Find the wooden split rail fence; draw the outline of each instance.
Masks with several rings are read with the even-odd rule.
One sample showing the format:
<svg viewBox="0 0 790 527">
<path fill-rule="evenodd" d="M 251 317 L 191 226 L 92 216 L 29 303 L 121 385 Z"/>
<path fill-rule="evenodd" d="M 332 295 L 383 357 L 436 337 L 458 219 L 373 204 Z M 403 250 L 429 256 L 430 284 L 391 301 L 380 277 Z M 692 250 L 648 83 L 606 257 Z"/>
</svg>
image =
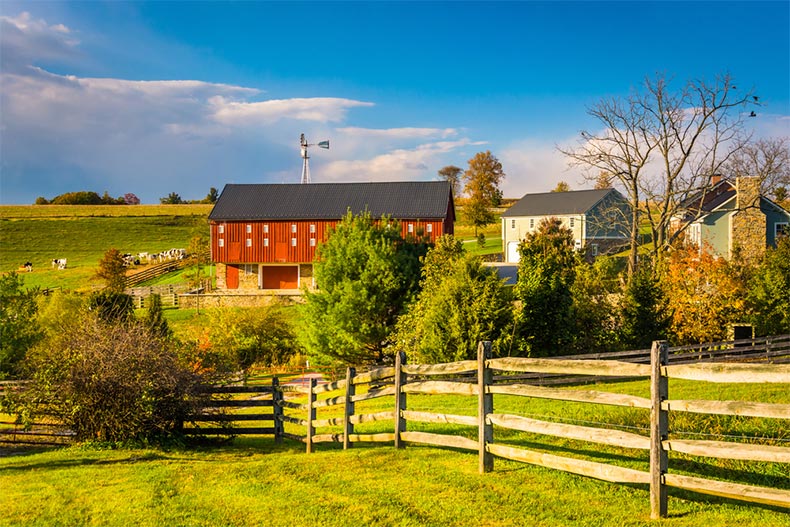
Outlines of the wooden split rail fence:
<svg viewBox="0 0 790 527">
<path fill-rule="evenodd" d="M 282 387 L 306 397 L 304 404 L 284 399 L 279 402 L 288 413 L 277 417 L 287 424 L 303 427 L 305 435 L 282 432 L 282 436 L 304 442 L 308 453 L 313 452 L 318 443 L 329 442 L 342 443 L 346 449 L 356 442 L 392 442 L 396 448 L 412 443 L 478 451 L 480 473 L 493 471 L 495 457 L 533 464 L 616 483 L 648 485 L 650 492 L 651 517 L 656 518 L 667 516 L 667 491 L 668 487 L 790 509 L 790 490 L 739 484 L 670 472 L 669 452 L 714 458 L 760 461 L 790 465 L 790 448 L 739 442 L 677 439 L 671 437 L 668 425 L 670 411 L 780 419 L 790 423 L 790 405 L 742 401 L 672 400 L 668 391 L 668 379 L 681 379 L 719 383 L 790 383 L 790 364 L 701 363 L 669 365 L 669 350 L 665 342 L 654 342 L 650 365 L 599 359 L 583 360 L 520 358 L 490 358 L 490 342 L 479 344 L 478 359 L 435 365 L 408 365 L 404 354 L 398 354 L 395 367 L 384 367 L 358 374 L 354 368 L 348 368 L 345 379 L 319 385 L 314 378 L 306 387 Z M 495 397 L 504 395 L 626 407 L 645 410 L 650 416 L 649 435 L 610 429 L 538 420 L 522 416 L 496 412 Z M 495 433 L 498 429 L 525 432 L 624 448 L 648 451 L 649 471 L 546 453 L 496 441 Z M 622 378 L 650 378 L 650 398 L 589 390 L 572 390 L 526 384 L 494 384 L 495 372 L 570 375 Z M 407 398 L 410 394 L 461 395 L 477 398 L 477 416 L 460 415 L 408 410 Z M 477 429 L 477 440 L 461 435 L 441 434 L 409 430 L 409 422 L 463 425 Z M 393 410 L 364 413 L 355 412 L 356 403 L 385 397 L 393 402 Z M 356 433 L 355 426 L 376 421 L 391 422 L 390 432 Z M 342 417 L 318 418 L 318 410 L 342 406 Z M 466 375 L 475 374 L 472 382 L 436 380 L 430 378 Z M 337 433 L 316 433 L 316 428 L 339 428 Z"/>
</svg>

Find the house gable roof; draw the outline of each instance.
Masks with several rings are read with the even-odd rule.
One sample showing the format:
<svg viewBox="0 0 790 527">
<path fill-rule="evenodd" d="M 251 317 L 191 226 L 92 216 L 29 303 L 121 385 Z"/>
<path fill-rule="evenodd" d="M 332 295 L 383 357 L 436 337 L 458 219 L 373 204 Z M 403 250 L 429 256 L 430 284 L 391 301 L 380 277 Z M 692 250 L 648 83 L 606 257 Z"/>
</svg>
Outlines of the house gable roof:
<svg viewBox="0 0 790 527">
<path fill-rule="evenodd" d="M 350 210 L 355 215 L 368 210 L 373 218 L 387 215 L 397 218 L 419 219 L 438 218 L 444 219 L 450 214 L 454 220 L 450 183 L 445 181 L 407 182 L 281 184 L 227 184 L 209 216 L 209 221 L 282 220 L 312 219 L 319 220 L 339 220 Z"/>
<path fill-rule="evenodd" d="M 526 194 L 508 210 L 501 217 L 540 216 L 549 216 L 587 213 L 598 203 L 611 193 L 615 193 L 619 198 L 624 199 L 615 189 L 607 189 L 584 190 L 574 191 L 540 193 L 534 194 Z"/>
</svg>

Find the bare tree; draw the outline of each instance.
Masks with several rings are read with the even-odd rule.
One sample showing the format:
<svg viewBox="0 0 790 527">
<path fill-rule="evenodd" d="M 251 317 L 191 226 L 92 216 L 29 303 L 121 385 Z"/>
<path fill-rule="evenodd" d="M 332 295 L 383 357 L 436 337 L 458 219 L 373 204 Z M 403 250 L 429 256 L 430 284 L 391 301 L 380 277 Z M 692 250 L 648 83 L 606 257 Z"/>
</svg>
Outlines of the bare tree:
<svg viewBox="0 0 790 527">
<path fill-rule="evenodd" d="M 746 176 L 759 177 L 761 184 L 761 193 L 765 195 L 775 195 L 778 189 L 790 186 L 790 138 L 785 137 L 765 138 L 747 142 L 741 146 L 731 157 L 726 166 L 727 173 L 737 176 Z"/>
<path fill-rule="evenodd" d="M 623 191 L 631 206 L 629 272 L 636 270 L 640 227 L 644 219 L 649 226 L 652 236 L 652 255 L 657 254 L 666 249 L 680 233 L 669 229 L 671 220 L 679 213 L 681 204 L 692 196 L 706 192 L 713 174 L 719 173 L 732 156 L 747 142 L 741 137 L 743 114 L 740 110 L 755 98 L 750 92 L 739 93 L 729 76 L 719 76 L 711 83 L 701 80 L 688 81 L 680 90 L 673 90 L 665 77 L 661 75 L 654 78 L 646 78 L 639 91 L 635 91 L 626 98 L 604 99 L 587 110 L 604 127 L 600 133 L 581 131 L 581 140 L 575 148 L 559 149 L 568 156 L 571 164 L 585 168 L 588 181 L 599 181 L 603 172 L 612 183 Z"/>
</svg>

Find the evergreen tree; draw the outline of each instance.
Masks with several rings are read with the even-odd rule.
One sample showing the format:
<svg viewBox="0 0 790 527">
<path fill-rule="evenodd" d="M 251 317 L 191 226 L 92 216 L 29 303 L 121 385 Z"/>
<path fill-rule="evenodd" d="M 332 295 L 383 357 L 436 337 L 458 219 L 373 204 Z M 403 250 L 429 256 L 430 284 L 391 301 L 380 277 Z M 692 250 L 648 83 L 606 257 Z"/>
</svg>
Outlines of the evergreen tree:
<svg viewBox="0 0 790 527">
<path fill-rule="evenodd" d="M 536 232 L 528 234 L 519 247 L 520 258 L 518 272 L 518 280 L 514 290 L 516 299 L 520 301 L 515 314 L 515 332 L 519 339 L 515 342 L 518 352 L 534 356 L 560 355 L 568 352 L 574 334 L 572 286 L 575 278 L 575 268 L 580 259 L 574 248 L 574 239 L 570 229 L 564 228 L 559 219 L 552 218 L 541 221 Z"/>
<path fill-rule="evenodd" d="M 143 323 L 149 328 L 152 334 L 165 339 L 170 337 L 172 332 L 164 316 L 161 298 L 160 294 L 153 294 L 149 296 L 148 305 Z"/>
<path fill-rule="evenodd" d="M 649 348 L 654 340 L 667 339 L 670 319 L 663 290 L 659 281 L 655 276 L 651 265 L 643 263 L 627 284 L 623 296 L 621 307 L 621 344 L 627 349 L 638 349 Z"/>
</svg>

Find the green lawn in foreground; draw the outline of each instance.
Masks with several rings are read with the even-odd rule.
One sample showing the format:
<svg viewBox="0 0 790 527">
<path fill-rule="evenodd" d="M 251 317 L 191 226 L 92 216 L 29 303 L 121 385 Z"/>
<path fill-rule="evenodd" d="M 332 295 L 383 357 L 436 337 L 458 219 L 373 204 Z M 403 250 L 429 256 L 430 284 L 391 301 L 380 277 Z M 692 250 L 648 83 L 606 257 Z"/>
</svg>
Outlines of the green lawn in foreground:
<svg viewBox="0 0 790 527">
<path fill-rule="evenodd" d="M 247 439 L 227 446 L 190 451 L 122 450 L 101 451 L 75 448 L 0 458 L 0 526 L 185 526 L 438 526 L 637 526 L 641 525 L 766 527 L 786 525 L 787 515 L 779 511 L 708 498 L 702 500 L 670 491 L 670 519 L 650 523 L 648 491 L 641 488 L 617 485 L 498 459 L 493 473 L 478 475 L 477 454 L 417 446 L 398 451 L 391 447 L 357 447 L 347 452 L 324 446 L 312 455 L 303 454 L 303 445 L 286 441 L 285 446 L 275 446 L 272 441 Z"/>
<path fill-rule="evenodd" d="M 494 472 L 480 475 L 476 453 L 413 445 L 397 452 L 391 444 L 357 445 L 346 453 L 333 444 L 316 444 L 314 454 L 306 455 L 302 444 L 287 440 L 278 446 L 271 439 L 239 438 L 222 446 L 164 450 L 147 449 L 101 450 L 78 447 L 0 457 L 0 526 L 79 526 L 83 525 L 196 526 L 443 526 L 487 525 L 492 526 L 701 526 L 776 527 L 787 525 L 787 511 L 669 489 L 669 518 L 658 522 L 649 520 L 649 492 L 645 486 L 618 485 L 496 458 Z M 563 420 L 613 423 L 640 428 L 646 426 L 646 410 L 496 396 L 496 411 Z M 706 476 L 790 489 L 790 474 L 786 464 L 754 464 L 714 461 L 670 454 L 670 471 L 680 473 L 703 469 Z M 560 440 L 547 443 L 545 438 L 496 430 L 495 440 L 562 455 L 596 460 L 646 470 L 647 453 Z M 788 393 L 779 386 L 722 385 L 713 390 L 710 384 L 685 381 L 670 384 L 673 397 L 788 402 Z M 778 420 L 749 420 L 712 416 L 704 433 L 788 437 Z M 474 415 L 476 398 L 456 396 L 411 396 L 407 400 L 410 409 Z M 645 396 L 648 383 L 640 381 L 597 385 L 593 389 Z M 471 427 L 409 423 L 409 429 L 477 436 Z M 358 403 L 358 413 L 391 409 L 391 397 Z M 359 432 L 392 430 L 389 422 L 359 424 Z M 671 420 L 671 430 L 687 430 L 694 424 L 689 421 Z M 327 418 L 338 409 L 320 409 L 318 418 Z M 288 423 L 289 432 L 301 433 Z"/>
</svg>

